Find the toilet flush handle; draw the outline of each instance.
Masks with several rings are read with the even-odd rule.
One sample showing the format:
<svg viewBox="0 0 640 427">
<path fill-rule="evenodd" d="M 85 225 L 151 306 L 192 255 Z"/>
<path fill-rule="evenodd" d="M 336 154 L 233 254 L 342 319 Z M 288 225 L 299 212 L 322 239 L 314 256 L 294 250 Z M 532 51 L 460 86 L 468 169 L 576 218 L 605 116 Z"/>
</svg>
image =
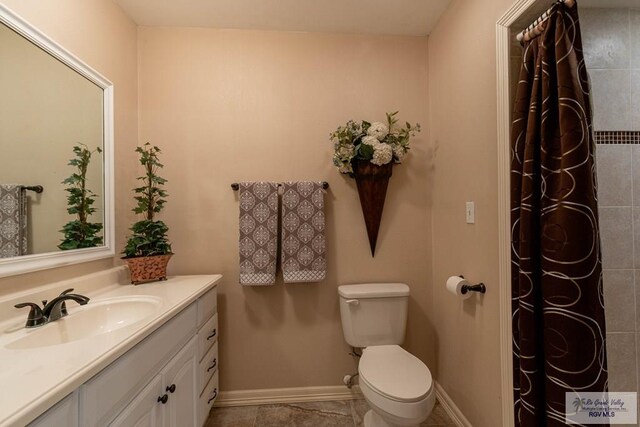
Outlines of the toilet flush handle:
<svg viewBox="0 0 640 427">
<path fill-rule="evenodd" d="M 355 299 L 349 299 L 345 301 L 347 303 L 345 304 L 357 306 L 359 305 L 359 300 Z"/>
</svg>

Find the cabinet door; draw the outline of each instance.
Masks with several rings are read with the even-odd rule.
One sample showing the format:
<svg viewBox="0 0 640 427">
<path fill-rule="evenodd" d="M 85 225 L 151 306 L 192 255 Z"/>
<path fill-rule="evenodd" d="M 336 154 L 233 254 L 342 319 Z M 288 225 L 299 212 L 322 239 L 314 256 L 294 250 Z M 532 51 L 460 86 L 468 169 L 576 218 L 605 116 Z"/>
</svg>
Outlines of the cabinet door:
<svg viewBox="0 0 640 427">
<path fill-rule="evenodd" d="M 162 424 L 164 405 L 157 399 L 163 395 L 162 380 L 162 375 L 157 375 L 137 396 L 118 416 L 109 426 L 138 427 L 156 427 Z"/>
<path fill-rule="evenodd" d="M 39 417 L 28 426 L 31 427 L 54 427 L 58 426 L 73 427 L 78 427 L 78 395 L 77 391 L 62 400 Z"/>
<path fill-rule="evenodd" d="M 197 342 L 195 336 L 166 366 L 163 372 L 164 383 L 163 384 L 163 393 L 167 393 L 168 397 L 166 408 L 164 423 L 164 427 L 191 427 L 196 425 L 196 403 L 198 399 L 196 388 L 196 344 Z"/>
</svg>

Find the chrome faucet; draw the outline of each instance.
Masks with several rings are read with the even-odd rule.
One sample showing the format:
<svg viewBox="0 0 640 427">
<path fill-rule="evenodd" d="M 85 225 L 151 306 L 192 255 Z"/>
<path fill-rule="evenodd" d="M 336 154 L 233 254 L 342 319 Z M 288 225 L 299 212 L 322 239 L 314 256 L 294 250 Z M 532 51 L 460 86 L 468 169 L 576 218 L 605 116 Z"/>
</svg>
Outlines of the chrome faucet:
<svg viewBox="0 0 640 427">
<path fill-rule="evenodd" d="M 69 300 L 73 300 L 82 305 L 86 305 L 90 299 L 83 295 L 71 293 L 73 288 L 64 291 L 57 297 L 48 302 L 46 300 L 42 302 L 43 306 L 42 309 L 38 304 L 27 302 L 14 305 L 17 308 L 31 307 L 25 327 L 30 328 L 38 327 L 50 322 L 58 320 L 68 314 L 65 301 Z"/>
</svg>

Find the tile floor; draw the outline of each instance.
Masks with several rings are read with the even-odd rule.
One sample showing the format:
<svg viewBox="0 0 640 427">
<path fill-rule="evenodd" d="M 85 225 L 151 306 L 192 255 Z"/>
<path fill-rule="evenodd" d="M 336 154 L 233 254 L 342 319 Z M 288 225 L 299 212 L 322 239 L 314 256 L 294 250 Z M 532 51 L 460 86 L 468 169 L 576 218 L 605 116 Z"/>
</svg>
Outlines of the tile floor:
<svg viewBox="0 0 640 427">
<path fill-rule="evenodd" d="M 364 400 L 313 402 L 234 407 L 213 408 L 204 427 L 278 427 L 282 426 L 303 427 L 362 427 L 364 414 L 370 409 Z M 431 415 L 421 426 L 435 427 L 440 426 L 456 426 L 437 401 Z"/>
</svg>

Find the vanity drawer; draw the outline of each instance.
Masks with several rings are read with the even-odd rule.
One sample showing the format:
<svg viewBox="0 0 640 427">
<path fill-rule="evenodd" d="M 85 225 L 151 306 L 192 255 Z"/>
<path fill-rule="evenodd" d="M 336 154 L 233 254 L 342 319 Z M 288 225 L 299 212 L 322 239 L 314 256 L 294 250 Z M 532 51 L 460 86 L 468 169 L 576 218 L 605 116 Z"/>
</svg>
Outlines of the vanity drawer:
<svg viewBox="0 0 640 427">
<path fill-rule="evenodd" d="M 198 425 L 201 426 L 204 424 L 207 419 L 209 413 L 214 404 L 219 392 L 218 384 L 219 382 L 219 372 L 217 369 L 213 376 L 209 382 L 206 386 L 205 389 L 200 397 L 198 407 Z"/>
<path fill-rule="evenodd" d="M 198 385 L 198 393 L 200 394 L 203 390 L 205 386 L 213 375 L 217 370 L 219 361 L 218 358 L 218 343 L 216 342 L 211 349 L 199 364 Z"/>
<path fill-rule="evenodd" d="M 209 291 L 198 299 L 197 303 L 198 307 L 198 327 L 204 324 L 213 314 L 217 312 L 217 287 L 215 287 Z"/>
<path fill-rule="evenodd" d="M 202 359 L 208 351 L 218 339 L 218 314 L 214 314 L 198 332 L 198 361 L 202 360 Z"/>
<path fill-rule="evenodd" d="M 163 366 L 186 342 L 195 333 L 197 309 L 195 302 L 181 312 L 82 386 L 81 399 L 81 426 L 105 426 L 126 406 Z"/>
</svg>

